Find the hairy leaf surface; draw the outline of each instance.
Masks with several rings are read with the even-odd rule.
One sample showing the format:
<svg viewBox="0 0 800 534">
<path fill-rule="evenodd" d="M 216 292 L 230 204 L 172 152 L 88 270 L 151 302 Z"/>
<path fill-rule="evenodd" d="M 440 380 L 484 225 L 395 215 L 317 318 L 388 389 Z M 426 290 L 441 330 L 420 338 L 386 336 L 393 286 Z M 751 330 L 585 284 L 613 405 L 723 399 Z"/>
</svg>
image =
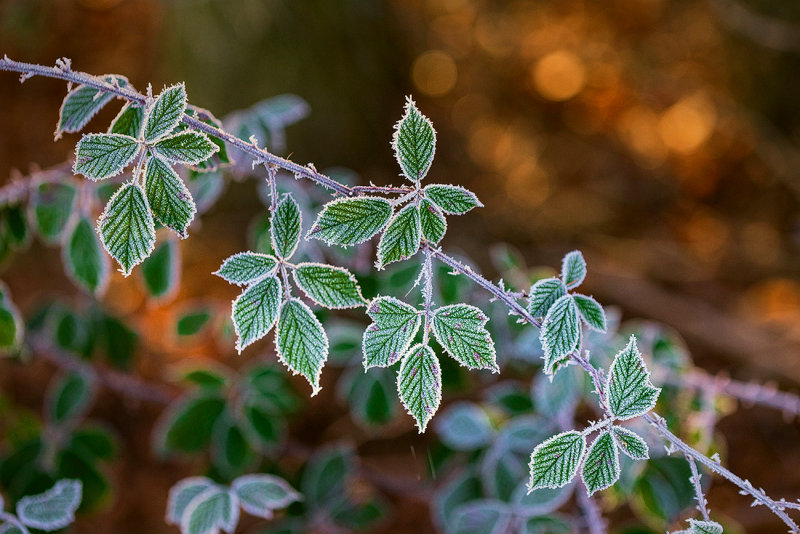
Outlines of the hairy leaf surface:
<svg viewBox="0 0 800 534">
<path fill-rule="evenodd" d="M 466 304 L 455 304 L 437 309 L 433 315 L 433 331 L 437 340 L 452 357 L 461 365 L 471 369 L 488 369 L 498 373 L 494 343 L 485 327 L 488 317 L 477 307 Z"/>
<path fill-rule="evenodd" d="M 307 238 L 314 238 L 322 240 L 327 244 L 353 245 L 361 243 L 369 239 L 385 227 L 392 215 L 392 209 L 389 201 L 385 198 L 373 197 L 358 197 L 337 199 L 325 205 L 307 234 Z"/>
<path fill-rule="evenodd" d="M 295 374 L 300 374 L 307 379 L 312 387 L 312 397 L 320 391 L 319 380 L 322 369 L 328 357 L 329 342 L 320 322 L 307 305 L 297 299 L 291 299 L 283 304 L 280 313 L 275 341 L 279 359 Z"/>
<path fill-rule="evenodd" d="M 465 213 L 476 207 L 483 207 L 483 205 L 474 193 L 463 187 L 455 185 L 431 184 L 424 188 L 425 195 L 446 213 L 454 215 L 460 215 Z"/>
<path fill-rule="evenodd" d="M 134 266 L 143 261 L 153 250 L 155 243 L 155 227 L 151 212 L 144 193 L 140 187 L 131 183 L 126 183 L 119 188 L 111 198 L 99 220 L 98 229 L 103 245 L 112 257 L 119 262 L 123 275 L 128 276 Z"/>
<path fill-rule="evenodd" d="M 76 174 L 81 174 L 92 180 L 96 181 L 118 175 L 135 157 L 139 149 L 138 141 L 130 136 L 118 134 L 88 134 L 83 136 L 76 146 L 73 170 Z"/>
<path fill-rule="evenodd" d="M 232 315 L 235 331 L 238 337 L 236 347 L 239 354 L 245 348 L 254 342 L 264 337 L 274 325 L 277 319 L 282 297 L 281 292 L 281 284 L 276 276 L 267 276 L 249 287 L 233 302 L 233 311 Z"/>
<path fill-rule="evenodd" d="M 612 434 L 621 451 L 634 460 L 645 460 L 649 459 L 649 449 L 647 444 L 643 438 L 636 433 L 629 429 L 621 426 L 616 425 L 612 427 Z"/>
<path fill-rule="evenodd" d="M 599 435 L 591 445 L 585 458 L 581 475 L 590 496 L 596 492 L 607 488 L 614 484 L 620 477 L 620 467 L 617 446 L 610 432 L 605 431 Z"/>
<path fill-rule="evenodd" d="M 624 420 L 630 419 L 649 412 L 655 405 L 661 390 L 653 386 L 650 380 L 649 373 L 637 346 L 635 337 L 631 336 L 629 344 L 617 354 L 611 366 L 606 387 L 606 394 L 611 412 L 618 418 Z"/>
<path fill-rule="evenodd" d="M 577 309 L 571 295 L 563 295 L 550 308 L 543 323 L 540 333 L 540 338 L 544 352 L 544 369 L 546 374 L 552 374 L 554 370 L 554 365 L 567 356 L 577 347 L 580 336 L 580 327 Z"/>
<path fill-rule="evenodd" d="M 354 275 L 345 268 L 313 263 L 302 263 L 297 265 L 294 271 L 294 280 L 298 287 L 311 299 L 322 306 L 333 309 L 342 309 L 363 306 L 365 301 Z"/>
<path fill-rule="evenodd" d="M 232 284 L 241 285 L 246 285 L 254 282 L 263 277 L 273 273 L 277 265 L 277 260 L 272 256 L 264 254 L 252 252 L 241 252 L 227 258 L 223 263 L 219 270 L 213 273 Z"/>
<path fill-rule="evenodd" d="M 572 289 L 580 285 L 586 277 L 586 263 L 581 252 L 577 250 L 568 253 L 562 260 L 562 267 L 561 278 L 568 289 Z"/>
<path fill-rule="evenodd" d="M 405 176 L 412 181 L 416 181 L 425 177 L 432 163 L 434 157 L 436 140 L 435 131 L 430 120 L 419 112 L 413 100 L 407 98 L 404 117 L 396 124 L 392 143 L 396 158 Z"/>
<path fill-rule="evenodd" d="M 387 367 L 392 365 L 405 355 L 422 322 L 422 318 L 413 307 L 393 297 L 385 296 L 374 299 L 368 307 L 367 313 L 373 321 L 364 332 L 362 347 L 364 355 L 364 366 L 366 370 L 372 367 Z"/>
<path fill-rule="evenodd" d="M 427 199 L 423 199 L 419 204 L 422 235 L 424 238 L 432 243 L 437 244 L 444 237 L 447 227 L 446 220 L 438 207 Z"/>
<path fill-rule="evenodd" d="M 438 359 L 431 348 L 426 345 L 416 344 L 402 360 L 397 380 L 398 392 L 402 403 L 408 412 L 415 420 L 420 433 L 424 432 L 428 423 L 438 409 L 441 399 L 441 390 L 442 386 L 440 365 Z"/>
<path fill-rule="evenodd" d="M 146 163 L 145 190 L 150 207 L 155 217 L 165 226 L 173 230 L 183 238 L 187 237 L 187 229 L 196 214 L 196 207 L 191 194 L 184 183 L 170 164 L 158 157 L 150 157 Z"/>
<path fill-rule="evenodd" d="M 290 258 L 295 251 L 299 243 L 302 223 L 302 217 L 299 206 L 291 194 L 286 194 L 278 204 L 272 216 L 271 220 L 270 233 L 273 247 L 278 257 L 287 259 Z"/>
<path fill-rule="evenodd" d="M 184 84 L 181 83 L 164 89 L 158 97 L 147 115 L 143 133 L 146 142 L 151 143 L 170 133 L 180 122 L 186 108 L 186 94 Z"/>
<path fill-rule="evenodd" d="M 533 451 L 529 465 L 530 473 L 530 478 L 528 486 L 528 492 L 541 488 L 556 488 L 564 486 L 575 477 L 586 446 L 585 437 L 576 431 L 568 431 L 552 437 L 539 444 Z"/>
<path fill-rule="evenodd" d="M 219 150 L 219 147 L 210 140 L 205 134 L 194 131 L 186 131 L 167 137 L 161 139 L 151 149 L 154 154 L 172 163 L 180 163 L 190 165 L 195 165 L 207 159 L 213 154 Z"/>
<path fill-rule="evenodd" d="M 574 294 L 573 298 L 580 316 L 589 327 L 599 332 L 606 332 L 607 329 L 605 313 L 602 307 L 594 298 L 580 294 Z"/>
<path fill-rule="evenodd" d="M 408 204 L 395 215 L 381 237 L 378 246 L 376 266 L 380 269 L 390 263 L 406 259 L 416 253 L 420 247 L 421 237 L 421 224 L 419 211 L 415 205 Z"/>
<path fill-rule="evenodd" d="M 90 120 L 109 102 L 114 98 L 113 93 L 82 85 L 70 91 L 62 102 L 59 114 L 59 122 L 55 132 L 56 139 L 60 138 L 61 132 L 77 132 L 83 129 Z M 107 75 L 103 77 L 106 82 L 115 83 L 122 87 L 127 86 L 127 81 L 124 77 L 117 75 Z"/>
<path fill-rule="evenodd" d="M 108 133 L 127 135 L 134 138 L 139 138 L 144 120 L 144 111 L 142 107 L 128 102 L 122 108 L 111 124 Z"/>
<path fill-rule="evenodd" d="M 551 307 L 556 301 L 567 293 L 564 283 L 559 278 L 548 278 L 539 280 L 531 287 L 528 309 L 532 316 L 537 317 L 545 317 Z"/>
</svg>

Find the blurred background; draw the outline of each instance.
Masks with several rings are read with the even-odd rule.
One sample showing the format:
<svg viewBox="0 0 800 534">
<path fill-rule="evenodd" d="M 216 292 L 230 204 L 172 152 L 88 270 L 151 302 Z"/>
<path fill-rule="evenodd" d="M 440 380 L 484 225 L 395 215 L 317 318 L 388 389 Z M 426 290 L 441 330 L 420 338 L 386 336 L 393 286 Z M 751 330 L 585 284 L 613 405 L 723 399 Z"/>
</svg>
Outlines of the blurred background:
<svg viewBox="0 0 800 534">
<path fill-rule="evenodd" d="M 683 334 L 699 367 L 745 380 L 771 381 L 788 390 L 800 384 L 800 159 L 800 4 L 775 0 L 609 0 L 605 1 L 341 0 L 0 0 L 0 51 L 17 60 L 51 65 L 58 57 L 69 56 L 76 71 L 124 74 L 138 89 L 185 81 L 190 102 L 222 116 L 278 93 L 295 93 L 310 103 L 311 115 L 286 132 L 290 159 L 322 169 L 336 165 L 356 170 L 362 183 L 400 184 L 389 142 L 405 96 L 411 94 L 438 130 L 437 157 L 429 177 L 438 182 L 461 184 L 476 192 L 486 207 L 452 221 L 443 247 L 467 252 L 484 271 L 495 277 L 489 243 L 508 242 L 532 265 L 555 265 L 566 251 L 580 247 L 591 267 L 584 290 L 604 303 L 620 307 L 624 318 L 643 317 L 665 323 Z M 234 298 L 232 287 L 208 275 L 226 255 L 245 249 L 248 220 L 262 209 L 251 182 L 234 184 L 184 243 L 183 283 L 175 302 L 147 304 L 137 283 L 114 272 L 105 302 L 121 314 L 139 311 L 144 333 L 171 313 L 171 307 L 198 297 Z M 65 85 L 35 78 L 20 85 L 15 75 L 0 72 L 0 180 L 58 164 L 72 156 L 76 134 L 53 143 L 52 134 Z M 78 523 L 78 532 L 129 532 L 131 520 L 153 532 L 172 532 L 161 522 L 167 487 L 188 469 L 156 462 L 146 451 L 154 414 L 143 408 L 117 426 L 128 451 L 116 477 L 131 482 L 118 488 L 117 504 Z M 721 422 L 731 468 L 779 496 L 800 496 L 800 427 L 769 411 L 745 410 Z M 29 310 L 42 292 L 73 292 L 54 250 L 39 247 L 16 260 L 2 275 L 22 310 Z M 3 388 L 16 402 L 36 408 L 42 397 L 30 383 L 46 383 L 47 367 L 1 371 Z M 200 356 L 240 366 L 234 353 L 205 347 L 175 348 L 152 338 L 158 358 L 140 365 L 153 376 L 162 364 Z M 735 489 L 718 481 L 711 493 L 712 508 L 771 533 L 736 496 Z M 337 430 L 298 430 L 309 440 L 327 441 Z M 409 433 L 393 452 L 398 455 L 425 440 Z M 95 409 L 112 420 L 118 399 Z M 421 503 L 409 501 L 409 513 L 427 517 Z M 315 399 L 308 410 L 326 414 L 323 400 Z M 117 108 L 104 110 L 98 123 L 111 121 Z M 403 531 L 400 522 L 385 531 Z"/>
</svg>

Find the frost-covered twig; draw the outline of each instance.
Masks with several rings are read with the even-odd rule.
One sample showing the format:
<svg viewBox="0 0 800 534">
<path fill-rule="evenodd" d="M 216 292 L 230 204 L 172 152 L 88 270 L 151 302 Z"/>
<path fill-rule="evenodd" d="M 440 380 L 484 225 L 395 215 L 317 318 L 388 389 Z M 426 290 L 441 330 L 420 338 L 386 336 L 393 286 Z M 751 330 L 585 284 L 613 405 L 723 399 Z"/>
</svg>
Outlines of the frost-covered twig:
<svg viewBox="0 0 800 534">
<path fill-rule="evenodd" d="M 693 485 L 695 493 L 695 498 L 698 504 L 697 507 L 705 521 L 710 521 L 709 513 L 707 505 L 707 501 L 703 492 L 701 484 L 700 475 L 695 460 L 688 455 L 685 456 L 690 468 L 692 474 L 690 478 L 690 481 Z"/>
</svg>

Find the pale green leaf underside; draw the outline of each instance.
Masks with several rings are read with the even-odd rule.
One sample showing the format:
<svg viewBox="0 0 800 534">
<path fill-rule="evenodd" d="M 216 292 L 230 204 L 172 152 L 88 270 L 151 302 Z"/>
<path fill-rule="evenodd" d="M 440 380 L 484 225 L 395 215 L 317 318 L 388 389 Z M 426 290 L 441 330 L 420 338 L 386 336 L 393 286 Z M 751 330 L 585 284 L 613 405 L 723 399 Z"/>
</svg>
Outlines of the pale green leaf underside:
<svg viewBox="0 0 800 534">
<path fill-rule="evenodd" d="M 568 253 L 562 260 L 562 270 L 561 277 L 568 289 L 572 289 L 580 285 L 586 277 L 586 263 L 581 252 L 577 250 Z"/>
<path fill-rule="evenodd" d="M 408 258 L 417 252 L 420 246 L 421 238 L 421 231 L 420 212 L 414 204 L 408 204 L 396 214 L 381 237 L 378 245 L 377 258 L 377 265 L 379 269 L 390 263 Z"/>
<path fill-rule="evenodd" d="M 483 205 L 474 193 L 460 186 L 453 185 L 431 184 L 424 188 L 425 195 L 446 213 L 454 215 L 460 215 L 465 213 L 476 207 L 483 207 Z"/>
<path fill-rule="evenodd" d="M 388 222 L 392 214 L 392 207 L 387 199 L 375 197 L 340 198 L 327 204 L 317 218 L 311 229 L 308 233 L 307 238 L 317 238 L 329 244 L 352 245 L 361 243 L 369 239 L 382 229 Z"/>
<path fill-rule="evenodd" d="M 61 104 L 59 116 L 59 123 L 55 133 L 57 138 L 61 132 L 77 132 L 83 129 L 90 120 L 114 97 L 113 93 L 100 91 L 94 88 L 85 86 L 80 86 L 70 91 Z M 104 76 L 105 81 L 110 82 L 116 81 L 122 88 L 127 84 L 127 80 L 122 76 Z"/>
<path fill-rule="evenodd" d="M 273 246 L 277 256 L 286 259 L 290 258 L 298 246 L 302 223 L 302 216 L 298 205 L 291 195 L 287 193 L 278 204 L 271 218 L 270 232 Z"/>
<path fill-rule="evenodd" d="M 108 132 L 130 136 L 138 139 L 141 131 L 144 120 L 144 111 L 140 106 L 134 105 L 129 102 L 122 107 L 119 113 L 112 122 Z"/>
<path fill-rule="evenodd" d="M 196 214 L 196 207 L 190 192 L 170 164 L 157 157 L 150 157 L 146 163 L 145 189 L 149 205 L 155 217 L 165 226 L 171 229 L 184 238 L 188 235 L 186 230 Z"/>
<path fill-rule="evenodd" d="M 180 163 L 188 165 L 195 165 L 207 159 L 214 153 L 218 151 L 219 147 L 214 143 L 203 133 L 192 131 L 186 131 L 167 137 L 163 138 L 156 143 L 152 148 L 153 153 L 172 163 Z"/>
<path fill-rule="evenodd" d="M 528 309 L 532 316 L 537 317 L 545 317 L 551 306 L 560 298 L 566 294 L 566 288 L 563 282 L 557 278 L 549 278 L 538 280 L 531 288 Z"/>
<path fill-rule="evenodd" d="M 311 299 L 322 306 L 333 309 L 340 309 L 356 307 L 364 305 L 365 301 L 354 275 L 345 268 L 313 263 L 302 263 L 297 265 L 294 271 L 294 279 L 298 287 Z"/>
<path fill-rule="evenodd" d="M 427 199 L 423 199 L 420 203 L 419 209 L 420 209 L 421 228 L 423 237 L 430 242 L 436 244 L 444 237 L 447 227 L 446 220 L 439 208 Z"/>
<path fill-rule="evenodd" d="M 552 437 L 538 445 L 533 451 L 529 465 L 530 473 L 530 478 L 528 486 L 528 492 L 542 488 L 555 488 L 562 487 L 571 481 L 576 475 L 586 444 L 585 439 L 579 432 L 569 431 Z"/>
<path fill-rule="evenodd" d="M 649 449 L 647 444 L 643 438 L 636 433 L 624 427 L 615 425 L 612 429 L 613 436 L 617 442 L 619 449 L 633 460 L 647 460 L 649 457 Z"/>
<path fill-rule="evenodd" d="M 281 302 L 281 282 L 274 276 L 268 276 L 249 287 L 234 301 L 232 315 L 235 331 L 238 337 L 236 345 L 237 350 L 240 354 L 243 349 L 266 335 L 276 322 Z"/>
<path fill-rule="evenodd" d="M 227 489 L 217 486 L 211 486 L 192 499 L 185 510 L 181 522 L 181 528 L 182 534 L 217 534 L 220 528 L 226 532 L 232 533 L 237 525 L 239 517 L 239 507 L 233 496 Z"/>
<path fill-rule="evenodd" d="M 723 534 L 723 526 L 714 521 L 702 521 L 693 519 L 689 519 L 690 528 L 682 532 L 689 534 Z"/>
<path fill-rule="evenodd" d="M 364 355 L 364 365 L 365 369 L 372 367 L 387 367 L 392 365 L 405 355 L 422 322 L 421 317 L 413 307 L 393 297 L 378 297 L 372 301 L 368 308 L 367 313 L 373 321 L 364 332 L 362 347 Z"/>
<path fill-rule="evenodd" d="M 629 344 L 617 354 L 611 366 L 609 377 L 606 387 L 606 394 L 611 412 L 618 418 L 624 420 L 639 416 L 651 410 L 655 405 L 661 390 L 653 386 L 650 380 L 648 371 L 637 347 L 635 339 L 632 335 Z"/>
<path fill-rule="evenodd" d="M 109 253 L 121 265 L 121 271 L 125 276 L 129 275 L 133 267 L 143 261 L 153 250 L 155 243 L 155 228 L 151 212 L 144 193 L 139 186 L 129 183 L 121 186 L 110 199 L 99 221 L 98 228 L 103 245 Z"/>
<path fill-rule="evenodd" d="M 416 344 L 402 360 L 397 380 L 398 391 L 401 402 L 408 412 L 415 420 L 420 433 L 424 432 L 428 423 L 438 409 L 441 399 L 441 368 L 438 360 L 431 347 Z"/>
<path fill-rule="evenodd" d="M 602 307 L 594 298 L 580 294 L 574 294 L 573 298 L 580 316 L 589 327 L 599 332 L 606 332 L 607 329 L 605 313 Z"/>
<path fill-rule="evenodd" d="M 118 175 L 132 161 L 139 149 L 138 142 L 132 137 L 119 134 L 88 134 L 83 136 L 76 146 L 73 171 L 95 181 Z"/>
<path fill-rule="evenodd" d="M 322 369 L 328 357 L 329 342 L 320 322 L 307 305 L 297 299 L 291 299 L 282 306 L 275 339 L 278 355 L 281 361 L 295 374 L 300 374 L 305 377 L 312 387 L 312 396 L 316 395 L 320 390 L 319 380 Z"/>
<path fill-rule="evenodd" d="M 237 285 L 244 285 L 252 283 L 263 277 L 273 273 L 277 265 L 277 261 L 273 256 L 252 252 L 242 252 L 229 257 L 225 260 L 219 270 L 214 273 L 228 282 Z"/>
<path fill-rule="evenodd" d="M 452 357 L 461 365 L 471 369 L 488 369 L 498 373 L 494 343 L 485 327 L 489 319 L 477 307 L 465 304 L 455 304 L 437 309 L 433 315 L 433 331 L 437 340 Z"/>
<path fill-rule="evenodd" d="M 149 143 L 153 142 L 170 133 L 180 122 L 186 108 L 186 94 L 184 84 L 179 84 L 165 89 L 158 97 L 147 115 L 146 121 L 143 133 L 145 141 Z"/>
<path fill-rule="evenodd" d="M 90 221 L 83 217 L 78 220 L 69 237 L 68 246 L 62 248 L 67 274 L 82 287 L 93 293 L 98 292 L 104 287 L 108 274 L 108 267 L 107 258 L 102 250 Z"/>
<path fill-rule="evenodd" d="M 544 352 L 544 369 L 546 374 L 551 374 L 555 364 L 567 356 L 576 349 L 580 335 L 580 327 L 577 310 L 571 295 L 563 295 L 550 308 L 543 323 L 540 333 L 540 338 Z"/>
<path fill-rule="evenodd" d="M 405 108 L 405 116 L 397 123 L 393 138 L 393 146 L 396 158 L 404 174 L 409 180 L 416 181 L 422 179 L 427 173 L 432 163 L 434 157 L 436 138 L 434 129 L 429 119 L 421 114 L 412 100 L 408 99 Z"/>
<path fill-rule="evenodd" d="M 617 447 L 613 438 L 609 432 L 602 432 L 595 440 L 590 447 L 584 461 L 582 472 L 582 478 L 590 496 L 596 492 L 607 488 L 614 484 L 620 477 L 620 468 Z"/>
<path fill-rule="evenodd" d="M 174 524 L 179 525 L 186 509 L 191 501 L 196 497 L 208 489 L 216 485 L 211 479 L 204 477 L 196 476 L 183 479 L 170 488 L 168 499 L 166 521 L 169 524 Z"/>
<path fill-rule="evenodd" d="M 32 496 L 25 496 L 18 501 L 16 507 L 17 516 L 28 527 L 49 531 L 57 530 L 65 527 L 74 521 L 74 514 L 82 499 L 82 484 L 80 480 L 64 479 L 57 482 L 52 488 L 43 493 Z"/>
</svg>

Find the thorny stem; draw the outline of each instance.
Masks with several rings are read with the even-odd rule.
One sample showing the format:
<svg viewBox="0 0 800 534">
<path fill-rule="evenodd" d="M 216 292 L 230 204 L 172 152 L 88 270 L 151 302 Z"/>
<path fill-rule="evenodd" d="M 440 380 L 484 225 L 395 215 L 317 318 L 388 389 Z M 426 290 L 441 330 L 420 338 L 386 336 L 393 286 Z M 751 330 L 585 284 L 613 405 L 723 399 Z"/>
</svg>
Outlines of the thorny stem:
<svg viewBox="0 0 800 534">
<path fill-rule="evenodd" d="M 432 283 L 433 277 L 431 255 L 430 249 L 426 248 L 424 251 L 423 276 L 423 285 L 422 290 L 424 301 L 424 319 L 423 344 L 428 343 L 431 326 L 432 308 Z"/>
<path fill-rule="evenodd" d="M 695 493 L 695 498 L 698 504 L 697 507 L 705 521 L 710 521 L 709 513 L 706 499 L 701 486 L 700 474 L 695 461 L 689 455 L 685 456 L 690 468 L 692 474 L 690 478 L 690 481 L 693 485 Z"/>
</svg>

